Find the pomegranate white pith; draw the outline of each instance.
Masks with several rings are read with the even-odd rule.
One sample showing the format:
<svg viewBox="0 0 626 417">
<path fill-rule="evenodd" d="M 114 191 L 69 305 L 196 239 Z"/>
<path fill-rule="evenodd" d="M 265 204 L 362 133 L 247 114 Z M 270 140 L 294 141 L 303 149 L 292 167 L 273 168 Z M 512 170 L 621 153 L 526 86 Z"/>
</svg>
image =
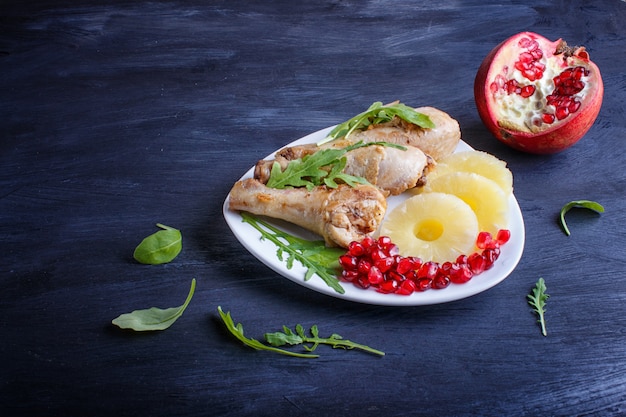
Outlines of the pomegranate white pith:
<svg viewBox="0 0 626 417">
<path fill-rule="evenodd" d="M 496 47 L 485 59 L 479 69 L 475 80 L 474 91 L 478 112 L 486 127 L 501 141 L 514 148 L 533 153 L 553 153 L 563 150 L 577 142 L 589 129 L 599 113 L 603 95 L 603 86 L 600 72 L 583 47 L 569 47 L 562 39 L 552 42 L 534 33 L 523 32 L 508 39 Z"/>
</svg>

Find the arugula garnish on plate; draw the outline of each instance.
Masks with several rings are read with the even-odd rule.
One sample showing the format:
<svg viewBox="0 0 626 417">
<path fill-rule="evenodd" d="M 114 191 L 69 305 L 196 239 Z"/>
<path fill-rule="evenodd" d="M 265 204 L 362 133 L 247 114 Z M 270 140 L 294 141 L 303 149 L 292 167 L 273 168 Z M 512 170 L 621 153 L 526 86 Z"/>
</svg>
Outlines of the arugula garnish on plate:
<svg viewBox="0 0 626 417">
<path fill-rule="evenodd" d="M 371 125 L 379 124 L 391 121 L 396 116 L 408 122 L 424 128 L 433 128 L 436 126 L 427 115 L 418 112 L 414 109 L 401 103 L 396 101 L 396 102 L 386 105 L 381 102 L 375 102 L 365 111 L 338 125 L 332 130 L 325 139 L 317 144 L 320 145 L 329 142 L 338 138 L 347 137 L 356 130 L 365 130 Z"/>
<path fill-rule="evenodd" d="M 369 184 L 364 178 L 343 173 L 347 160 L 345 154 L 350 151 L 360 148 L 375 145 L 392 147 L 403 150 L 407 150 L 404 146 L 383 142 L 375 142 L 367 143 L 359 142 L 343 148 L 332 148 L 322 149 L 312 154 L 290 161 L 284 171 L 278 162 L 274 162 L 266 185 L 270 188 L 281 189 L 288 187 L 305 187 L 310 190 L 317 186 L 324 185 L 330 188 L 338 188 L 337 179 L 353 187 L 357 184 Z"/>
<path fill-rule="evenodd" d="M 266 222 L 255 217 L 251 214 L 246 212 L 241 212 L 242 220 L 256 229 L 261 233 L 261 239 L 267 239 L 274 243 L 277 247 L 277 255 L 279 260 L 286 262 L 287 269 L 292 269 L 295 260 L 299 262 L 307 269 L 304 279 L 306 282 L 316 273 L 326 284 L 337 292 L 341 294 L 345 293 L 345 289 L 341 286 L 338 278 L 337 278 L 340 268 L 338 260 L 340 255 L 345 253 L 345 249 L 326 247 L 324 240 L 311 241 L 296 237 L 277 228 Z"/>
</svg>

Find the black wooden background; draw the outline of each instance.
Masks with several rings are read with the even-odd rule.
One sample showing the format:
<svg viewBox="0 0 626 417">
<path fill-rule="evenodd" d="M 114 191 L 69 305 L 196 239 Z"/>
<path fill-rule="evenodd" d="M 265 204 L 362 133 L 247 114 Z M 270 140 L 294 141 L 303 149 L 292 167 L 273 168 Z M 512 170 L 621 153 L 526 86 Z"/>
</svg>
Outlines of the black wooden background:
<svg viewBox="0 0 626 417">
<path fill-rule="evenodd" d="M 626 111 L 626 2 L 617 0 L 571 1 L 353 1 L 99 1 L 7 0 L 0 2 L 0 379 L 0 413 L 4 416 L 208 416 L 323 415 L 388 416 L 614 416 L 626 413 L 626 200 Z M 465 142 L 506 160 L 514 174 L 515 190 L 526 223 L 526 247 L 517 269 L 501 284 L 472 298 L 436 306 L 403 308 L 362 305 L 317 294 L 272 272 L 247 252 L 231 234 L 220 211 L 232 183 L 260 158 L 301 136 L 344 120 L 376 101 L 398 100 L 411 105 L 432 105 L 447 111 L 460 122 Z M 473 78 L 482 59 L 498 42 L 525 29 L 586 46 L 603 73 L 606 91 L 601 114 L 585 138 L 569 150 L 553 156 L 531 156 L 511 150 L 491 137 L 479 120 L 473 100 Z M 307 360 L 254 351 L 230 337 L 217 316 L 220 305 L 255 339 L 284 325 L 318 325 L 322 334 L 335 333 L 386 351 L 385 357 L 319 347 L 320 359 Z M 152 306 L 171 307 L 182 303 L 194 276 L 198 282 L 196 294 L 184 315 L 168 331 L 146 334 L 123 332 L 109 324 L 118 314 Z M 154 231 L 157 221 L 181 229 L 185 249 L 172 264 L 142 267 L 131 260 L 135 244 Z M 543 337 L 525 297 L 540 276 L 548 285 L 547 337 Z M 578 210 L 567 214 L 572 236 L 563 234 L 556 220 L 561 205 L 575 199 L 592 199 L 605 205 L 604 215 Z"/>
</svg>

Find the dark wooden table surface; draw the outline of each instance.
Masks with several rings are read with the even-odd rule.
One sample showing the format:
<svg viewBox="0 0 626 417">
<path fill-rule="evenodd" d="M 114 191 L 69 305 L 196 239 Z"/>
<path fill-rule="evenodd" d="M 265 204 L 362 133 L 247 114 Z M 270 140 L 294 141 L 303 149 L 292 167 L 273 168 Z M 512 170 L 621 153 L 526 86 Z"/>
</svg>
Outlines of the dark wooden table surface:
<svg viewBox="0 0 626 417">
<path fill-rule="evenodd" d="M 0 104 L 2 109 L 0 153 L 0 410 L 2 416 L 208 416 L 323 415 L 394 416 L 613 416 L 626 414 L 626 200 L 626 71 L 626 3 L 622 1 L 322 1 L 318 2 L 176 1 L 10 1 L 0 3 Z M 497 287 L 464 300 L 424 307 L 383 307 L 340 300 L 311 291 L 276 274 L 247 252 L 230 232 L 220 210 L 233 183 L 260 158 L 306 134 L 345 120 L 374 102 L 398 100 L 413 105 L 432 105 L 447 111 L 460 122 L 464 141 L 507 161 L 515 178 L 515 193 L 525 218 L 526 248 L 517 269 Z M 584 139 L 565 152 L 551 156 L 533 156 L 513 151 L 493 139 L 480 122 L 473 99 L 473 78 L 483 57 L 501 40 L 525 29 L 586 46 L 601 70 L 607 88 L 600 116 Z M 320 359 L 308 360 L 255 351 L 235 341 L 220 322 L 216 307 L 223 306 L 255 339 L 284 325 L 318 325 L 322 333 L 334 332 L 385 351 L 385 357 L 319 347 Z M 184 300 L 192 278 L 197 278 L 197 291 L 186 313 L 168 330 L 151 334 L 124 332 L 110 324 L 117 315 L 139 308 L 177 306 Z M 142 267 L 131 259 L 139 240 L 154 231 L 157 221 L 181 229 L 185 248 L 174 263 Z M 543 337 L 525 297 L 540 276 L 548 284 L 547 337 Z M 595 199 L 607 209 L 602 215 L 576 209 L 567 216 L 572 235 L 566 237 L 556 221 L 561 205 L 576 199 Z"/>
</svg>

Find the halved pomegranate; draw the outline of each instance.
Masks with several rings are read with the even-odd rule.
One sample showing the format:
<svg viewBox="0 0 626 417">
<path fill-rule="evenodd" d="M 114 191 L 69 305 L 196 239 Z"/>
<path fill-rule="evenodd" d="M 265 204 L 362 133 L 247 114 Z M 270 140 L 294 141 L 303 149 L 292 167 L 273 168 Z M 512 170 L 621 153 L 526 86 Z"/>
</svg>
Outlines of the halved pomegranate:
<svg viewBox="0 0 626 417">
<path fill-rule="evenodd" d="M 553 42 L 535 33 L 522 32 L 506 40 L 492 50 L 479 67 L 474 84 L 474 95 L 479 114 L 486 127 L 502 142 L 516 149 L 531 153 L 542 154 L 556 153 L 571 146 L 584 136 L 597 118 L 603 100 L 603 83 L 599 69 L 590 59 L 585 47 L 570 47 L 561 39 Z"/>
</svg>

